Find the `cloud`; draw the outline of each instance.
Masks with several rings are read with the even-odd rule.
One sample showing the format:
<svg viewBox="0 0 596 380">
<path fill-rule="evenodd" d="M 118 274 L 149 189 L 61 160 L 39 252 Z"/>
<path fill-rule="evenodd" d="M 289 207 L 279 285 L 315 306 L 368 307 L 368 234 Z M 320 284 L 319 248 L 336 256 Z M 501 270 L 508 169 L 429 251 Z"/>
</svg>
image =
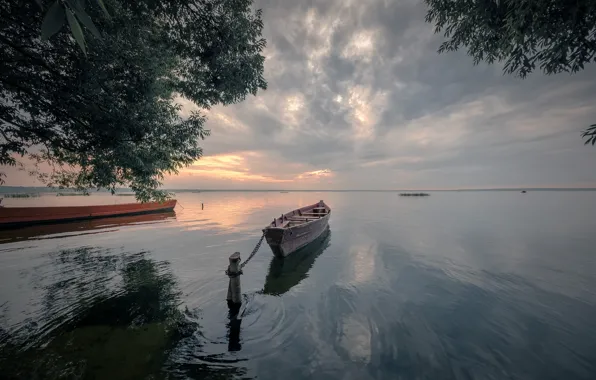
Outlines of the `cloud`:
<svg viewBox="0 0 596 380">
<path fill-rule="evenodd" d="M 305 167 L 303 164 L 286 162 L 281 159 L 270 163 L 268 156 L 260 152 L 252 151 L 243 151 L 226 154 L 221 154 L 203 157 L 187 168 L 179 176 L 172 176 L 167 179 L 171 186 L 178 188 L 188 188 L 217 189 L 226 188 L 225 184 L 230 185 L 250 184 L 262 188 L 269 186 L 285 187 L 290 186 L 297 188 L 315 184 L 322 180 L 331 178 L 335 175 L 331 170 L 327 169 L 304 171 Z M 282 174 L 276 170 L 280 165 L 286 169 Z"/>
<path fill-rule="evenodd" d="M 277 178 L 275 176 L 262 173 L 257 173 L 251 170 L 250 160 L 261 158 L 260 154 L 256 152 L 245 151 L 234 154 L 226 154 L 203 157 L 185 170 L 185 173 L 205 179 L 221 179 L 233 181 L 251 181 L 271 183 L 278 183 L 289 182 L 289 179 Z"/>
<path fill-rule="evenodd" d="M 382 92 L 372 93 L 373 90 L 369 87 L 359 86 L 355 86 L 348 89 L 347 96 L 347 103 L 351 112 L 351 121 L 353 132 L 353 137 L 356 142 L 363 140 L 370 140 L 374 138 L 375 132 L 375 128 L 379 119 L 378 115 L 384 108 L 386 104 L 386 94 Z"/>
<path fill-rule="evenodd" d="M 331 177 L 333 176 L 333 172 L 331 170 L 327 169 L 323 169 L 321 170 L 317 170 L 303 173 L 297 176 L 297 180 L 298 179 L 323 178 Z"/>
<path fill-rule="evenodd" d="M 346 45 L 341 54 L 342 58 L 354 60 L 361 60 L 364 62 L 371 62 L 375 49 L 376 35 L 374 30 L 362 30 L 353 34 L 348 44 Z"/>
</svg>

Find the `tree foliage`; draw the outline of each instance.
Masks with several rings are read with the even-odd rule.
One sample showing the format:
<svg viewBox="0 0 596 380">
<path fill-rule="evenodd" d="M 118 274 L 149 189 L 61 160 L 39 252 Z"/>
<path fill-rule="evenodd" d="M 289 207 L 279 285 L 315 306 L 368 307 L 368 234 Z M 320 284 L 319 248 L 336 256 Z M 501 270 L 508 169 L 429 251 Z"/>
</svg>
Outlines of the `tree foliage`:
<svg viewBox="0 0 596 380">
<path fill-rule="evenodd" d="M 585 64 L 596 59 L 596 1 L 592 0 L 567 1 L 563 0 L 483 0 L 479 1 L 463 0 L 425 0 L 429 8 L 426 18 L 427 22 L 434 23 L 436 32 L 444 31 L 444 36 L 448 39 L 439 47 L 439 52 L 455 51 L 464 45 L 476 63 L 486 60 L 489 64 L 498 61 L 505 61 L 505 72 L 523 77 L 532 72 L 538 65 L 547 75 L 563 72 L 576 72 L 584 68 Z"/>
<path fill-rule="evenodd" d="M 29 1 L 0 0 L 0 165 L 15 165 L 21 156 L 42 163 L 50 163 L 53 169 L 48 172 L 40 169 L 34 172 L 42 179 L 52 185 L 82 189 L 130 186 L 142 201 L 163 198 L 166 194 L 158 189 L 166 173 L 174 173 L 202 156 L 199 140 L 210 134 L 204 127 L 205 117 L 196 111 L 186 118 L 181 117 L 176 99 L 183 96 L 203 108 L 242 101 L 247 96 L 267 87 L 263 75 L 263 48 L 261 12 L 251 10 L 252 0 L 161 0 L 47 1 L 42 3 L 43 12 L 36 3 Z M 56 3 L 64 13 L 49 13 Z M 86 4 L 85 8 L 77 12 L 77 4 Z M 62 26 L 70 23 L 70 30 Z"/>
<path fill-rule="evenodd" d="M 538 67 L 547 75 L 565 72 L 574 73 L 584 69 L 585 64 L 596 61 L 596 0 L 424 0 L 429 7 L 425 21 L 435 24 L 435 33 L 443 32 L 446 39 L 439 48 L 439 53 L 457 50 L 464 46 L 476 65 L 482 60 L 490 63 L 505 62 L 504 72 L 524 78 Z M 581 135 L 593 143 L 596 132 L 592 126 Z"/>
<path fill-rule="evenodd" d="M 592 145 L 596 145 L 596 124 L 593 124 L 585 130 L 582 134 L 582 137 L 586 139 L 585 144 L 586 145 L 590 144 Z"/>
</svg>

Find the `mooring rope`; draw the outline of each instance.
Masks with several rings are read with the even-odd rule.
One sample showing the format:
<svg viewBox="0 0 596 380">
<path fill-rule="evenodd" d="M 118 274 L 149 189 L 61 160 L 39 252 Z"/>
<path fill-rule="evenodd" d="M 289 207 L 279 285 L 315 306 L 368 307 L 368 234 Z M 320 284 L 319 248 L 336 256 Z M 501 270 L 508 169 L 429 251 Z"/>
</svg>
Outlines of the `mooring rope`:
<svg viewBox="0 0 596 380">
<path fill-rule="evenodd" d="M 235 273 L 230 272 L 229 267 L 225 271 L 225 273 L 228 277 L 233 278 L 239 276 L 243 274 L 242 270 L 251 259 L 255 256 L 259 249 L 265 237 L 265 233 L 263 231 L 263 234 L 259 240 L 255 247 L 249 256 L 239 267 L 239 271 Z"/>
<path fill-rule="evenodd" d="M 265 237 L 265 233 L 263 233 L 263 234 L 256 245 L 252 252 L 246 260 L 240 265 L 240 269 L 242 270 L 247 263 L 253 258 L 258 251 Z"/>
</svg>

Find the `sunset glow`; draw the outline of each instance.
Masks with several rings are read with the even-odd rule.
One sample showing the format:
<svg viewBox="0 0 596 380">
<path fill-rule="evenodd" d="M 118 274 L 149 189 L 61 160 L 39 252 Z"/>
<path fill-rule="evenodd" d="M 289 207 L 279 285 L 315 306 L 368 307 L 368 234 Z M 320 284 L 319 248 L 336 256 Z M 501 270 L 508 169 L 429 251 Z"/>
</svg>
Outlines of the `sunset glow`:
<svg viewBox="0 0 596 380">
<path fill-rule="evenodd" d="M 320 179 L 332 177 L 333 173 L 328 169 L 323 169 L 301 172 L 290 172 L 286 175 L 277 175 L 271 174 L 265 171 L 258 171 L 254 169 L 267 160 L 266 156 L 257 152 L 248 151 L 229 154 L 206 156 L 197 161 L 192 165 L 180 172 L 181 177 L 196 177 L 197 181 L 213 179 L 227 180 L 232 182 L 282 184 L 295 184 L 299 182 L 315 182 Z"/>
</svg>

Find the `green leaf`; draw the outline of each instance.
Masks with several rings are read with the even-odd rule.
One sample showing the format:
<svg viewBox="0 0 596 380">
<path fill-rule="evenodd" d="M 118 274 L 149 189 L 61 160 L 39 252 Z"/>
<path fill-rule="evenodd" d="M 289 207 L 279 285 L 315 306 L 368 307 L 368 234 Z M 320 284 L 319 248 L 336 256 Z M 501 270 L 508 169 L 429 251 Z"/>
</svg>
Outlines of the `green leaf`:
<svg viewBox="0 0 596 380">
<path fill-rule="evenodd" d="M 60 30 L 64 23 L 64 9 L 57 0 L 49 9 L 46 14 L 43 21 L 41 29 L 41 36 L 42 40 L 46 40 L 55 34 Z"/>
<path fill-rule="evenodd" d="M 85 11 L 82 5 L 76 0 L 67 0 L 67 3 L 71 9 L 75 12 L 77 19 L 83 23 L 87 29 L 89 29 L 96 38 L 101 39 L 101 34 L 94 24 L 90 17 Z"/>
<path fill-rule="evenodd" d="M 65 9 L 67 19 L 73 35 L 75 39 L 81 48 L 84 54 L 86 55 L 86 49 L 84 36 L 81 28 L 73 13 L 69 9 Z"/>
<path fill-rule="evenodd" d="M 102 9 L 104 13 L 109 20 L 110 16 L 110 15 L 103 1 L 104 0 L 95 0 Z"/>
</svg>

